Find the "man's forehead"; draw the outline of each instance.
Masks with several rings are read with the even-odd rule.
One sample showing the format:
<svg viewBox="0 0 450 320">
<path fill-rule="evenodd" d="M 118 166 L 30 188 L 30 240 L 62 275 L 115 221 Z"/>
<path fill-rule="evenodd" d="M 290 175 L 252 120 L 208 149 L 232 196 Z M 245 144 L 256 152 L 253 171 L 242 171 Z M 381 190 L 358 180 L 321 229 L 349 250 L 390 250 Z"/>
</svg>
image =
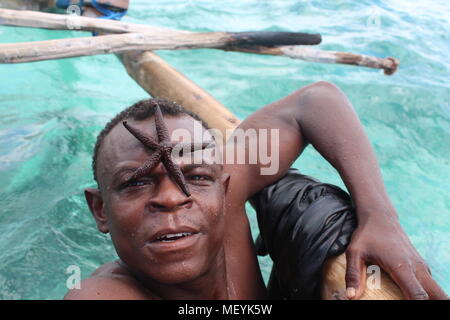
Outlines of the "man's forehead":
<svg viewBox="0 0 450 320">
<path fill-rule="evenodd" d="M 171 116 L 164 116 L 164 121 L 167 127 L 172 142 L 207 142 L 212 140 L 212 137 L 200 122 L 186 115 L 186 116 L 175 117 Z M 115 126 L 105 138 L 103 146 L 106 151 L 109 149 L 116 150 L 114 149 L 123 150 L 134 149 L 139 146 L 143 147 L 142 143 L 135 137 L 123 126 L 122 122 L 121 122 Z M 141 131 L 145 134 L 158 140 L 154 119 L 154 117 L 139 121 L 127 120 L 127 122 Z"/>
<path fill-rule="evenodd" d="M 133 161 L 140 162 L 147 157 L 151 151 L 147 148 L 123 126 L 121 121 L 111 130 L 104 140 L 98 157 L 100 175 L 104 171 L 111 171 L 120 163 Z M 168 129 L 172 142 L 208 142 L 212 141 L 212 137 L 205 129 L 200 122 L 186 115 L 178 117 L 164 116 L 164 120 Z M 147 135 L 157 139 L 157 135 L 155 126 L 154 117 L 140 121 L 128 120 L 126 121 Z"/>
</svg>

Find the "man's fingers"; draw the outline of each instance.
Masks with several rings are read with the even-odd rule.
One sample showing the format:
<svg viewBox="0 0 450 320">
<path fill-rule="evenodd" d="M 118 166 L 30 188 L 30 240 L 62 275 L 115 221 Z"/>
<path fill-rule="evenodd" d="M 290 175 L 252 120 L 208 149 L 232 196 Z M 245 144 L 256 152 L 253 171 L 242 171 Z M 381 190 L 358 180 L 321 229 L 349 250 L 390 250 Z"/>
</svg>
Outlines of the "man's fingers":
<svg viewBox="0 0 450 320">
<path fill-rule="evenodd" d="M 390 271 L 390 275 L 394 280 L 400 288 L 407 299 L 412 300 L 428 300 L 429 296 L 426 291 L 421 284 L 414 273 L 411 264 L 404 263 L 406 264 L 400 264 L 397 269 L 395 273 Z"/>
<path fill-rule="evenodd" d="M 346 261 L 347 261 L 345 278 L 346 284 L 346 294 L 348 299 L 357 299 L 361 296 L 365 289 L 365 277 L 366 275 L 364 271 L 365 265 L 363 262 L 359 253 L 349 250 L 346 253 Z"/>
<path fill-rule="evenodd" d="M 437 300 L 448 300 L 449 298 L 447 295 L 437 283 L 432 279 L 431 274 L 425 271 L 421 271 L 416 274 L 418 274 L 417 278 L 418 278 L 422 286 L 427 293 L 430 299 Z"/>
</svg>

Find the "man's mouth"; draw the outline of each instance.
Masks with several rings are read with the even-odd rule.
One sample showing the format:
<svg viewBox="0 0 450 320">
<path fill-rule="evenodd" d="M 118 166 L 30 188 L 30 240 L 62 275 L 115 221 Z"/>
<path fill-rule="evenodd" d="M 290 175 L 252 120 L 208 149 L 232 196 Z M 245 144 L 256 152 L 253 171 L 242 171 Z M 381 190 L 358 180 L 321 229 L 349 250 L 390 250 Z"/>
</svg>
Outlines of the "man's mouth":
<svg viewBox="0 0 450 320">
<path fill-rule="evenodd" d="M 173 233 L 167 234 L 160 236 L 155 239 L 156 242 L 173 242 L 182 238 L 191 236 L 197 233 L 198 232 L 180 232 L 178 233 Z"/>
<path fill-rule="evenodd" d="M 199 231 L 198 230 L 191 227 L 183 226 L 178 226 L 180 227 L 162 229 L 154 233 L 149 240 L 149 242 L 157 243 L 160 242 L 174 242 L 178 240 L 190 237 L 199 233 Z"/>
<path fill-rule="evenodd" d="M 169 229 L 161 230 L 157 232 L 151 237 L 147 243 L 148 248 L 156 254 L 165 254 L 187 250 L 191 248 L 197 244 L 202 238 L 202 233 L 195 229 L 187 227 L 182 227 L 175 229 Z"/>
</svg>

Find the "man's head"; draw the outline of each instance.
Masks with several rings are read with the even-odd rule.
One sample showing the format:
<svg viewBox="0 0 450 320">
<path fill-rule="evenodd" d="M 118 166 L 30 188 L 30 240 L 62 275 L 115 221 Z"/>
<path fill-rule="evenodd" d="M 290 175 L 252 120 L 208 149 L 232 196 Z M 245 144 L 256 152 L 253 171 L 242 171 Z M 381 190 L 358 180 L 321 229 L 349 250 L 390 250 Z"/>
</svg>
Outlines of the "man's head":
<svg viewBox="0 0 450 320">
<path fill-rule="evenodd" d="M 161 99 L 146 99 L 140 101 L 125 109 L 118 114 L 106 124 L 102 131 L 98 135 L 94 150 L 92 165 L 94 179 L 98 184 L 97 171 L 97 161 L 99 152 L 105 138 L 114 127 L 127 119 L 131 119 L 135 121 L 140 121 L 149 119 L 154 117 L 157 104 L 160 108 L 163 115 L 173 117 L 189 116 L 200 123 L 204 129 L 208 129 L 208 125 L 200 118 L 195 114 L 185 109 L 176 103 Z"/>
<path fill-rule="evenodd" d="M 224 233 L 224 200 L 228 182 L 228 176 L 222 173 L 222 166 L 215 164 L 208 164 L 208 160 L 200 164 L 186 164 L 177 159 L 192 196 L 188 198 L 179 187 L 171 179 L 164 165 L 160 163 L 147 175 L 136 180 L 128 181 L 132 174 L 150 158 L 152 153 L 121 124 L 125 119 L 129 124 L 150 136 L 157 138 L 154 119 L 156 105 L 160 106 L 170 136 L 177 128 L 187 130 L 193 138 L 195 125 L 201 124 L 205 130 L 207 126 L 197 117 L 174 103 L 161 100 L 149 99 L 137 103 L 122 112 L 109 122 L 99 136 L 95 147 L 93 164 L 94 176 L 98 184 L 99 189 L 86 189 L 85 194 L 91 211 L 101 232 L 110 233 L 117 252 L 122 261 L 138 276 L 151 282 L 167 284 L 174 284 L 192 280 L 208 271 L 221 253 Z M 211 141 L 212 137 L 205 136 L 206 141 Z"/>
</svg>

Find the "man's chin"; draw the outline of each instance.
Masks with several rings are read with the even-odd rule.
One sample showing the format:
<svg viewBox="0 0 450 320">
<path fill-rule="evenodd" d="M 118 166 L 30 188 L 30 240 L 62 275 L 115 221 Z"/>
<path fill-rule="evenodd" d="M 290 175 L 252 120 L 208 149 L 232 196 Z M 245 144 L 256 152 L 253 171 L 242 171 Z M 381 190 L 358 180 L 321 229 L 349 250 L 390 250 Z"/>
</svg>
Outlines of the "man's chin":
<svg viewBox="0 0 450 320">
<path fill-rule="evenodd" d="M 207 235 L 199 233 L 199 234 L 185 239 L 172 242 L 161 242 L 157 243 L 151 242 L 147 242 L 138 252 L 134 252 L 131 259 L 125 259 L 130 262 L 128 265 L 142 280 L 146 279 L 152 282 L 167 285 L 174 285 L 192 282 L 197 279 L 208 273 L 209 270 L 215 269 L 214 257 L 219 253 L 214 250 L 211 253 L 211 242 Z"/>
<path fill-rule="evenodd" d="M 146 262 L 146 267 L 145 274 L 155 281 L 164 284 L 170 285 L 179 284 L 192 281 L 199 277 L 212 267 L 208 258 L 207 248 L 204 244 L 203 237 L 199 237 L 197 240 L 191 239 L 197 242 L 191 246 L 188 239 L 184 245 L 180 243 L 175 245 L 168 244 L 159 244 L 146 246 L 145 258 Z"/>
<path fill-rule="evenodd" d="M 194 261 L 181 261 L 158 265 L 157 269 L 156 271 L 154 267 L 149 273 L 151 274 L 151 278 L 156 282 L 167 285 L 174 285 L 188 283 L 193 281 L 197 279 L 207 272 L 208 267 L 204 261 Z"/>
</svg>

